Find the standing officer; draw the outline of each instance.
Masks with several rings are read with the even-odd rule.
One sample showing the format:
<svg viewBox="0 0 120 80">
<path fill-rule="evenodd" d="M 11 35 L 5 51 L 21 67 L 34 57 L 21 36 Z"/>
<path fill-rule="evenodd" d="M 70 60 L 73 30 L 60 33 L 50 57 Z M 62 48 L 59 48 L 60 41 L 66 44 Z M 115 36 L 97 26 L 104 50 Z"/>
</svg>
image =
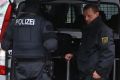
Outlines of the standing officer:
<svg viewBox="0 0 120 80">
<path fill-rule="evenodd" d="M 46 20 L 41 16 L 38 14 L 40 10 L 39 5 L 39 0 L 26 0 L 25 5 L 24 13 L 23 13 L 19 16 L 18 16 L 16 20 L 11 22 L 7 30 L 3 41 L 2 42 L 2 48 L 7 51 L 8 50 L 11 48 L 12 48 L 14 61 L 15 62 L 13 66 L 14 66 L 14 71 L 13 76 L 14 74 L 14 80 L 50 80 L 50 78 L 47 73 L 45 69 L 46 69 L 46 63 L 49 58 L 49 53 L 55 51 L 57 47 L 57 44 L 56 35 L 51 32 L 53 29 L 53 27 L 51 23 Z"/>
<path fill-rule="evenodd" d="M 108 77 L 113 64 L 115 52 L 115 48 L 114 43 L 112 30 L 106 25 L 103 22 L 99 16 L 99 10 L 97 6 L 98 5 L 91 4 L 89 4 L 84 7 L 83 12 L 84 18 L 87 24 L 87 26 L 83 28 L 83 33 L 80 46 L 79 47 L 78 53 L 76 54 L 78 67 L 80 75 L 80 80 L 109 80 Z M 70 60 L 71 59 L 73 55 L 71 54 L 66 54 L 65 57 L 66 60 Z"/>
</svg>

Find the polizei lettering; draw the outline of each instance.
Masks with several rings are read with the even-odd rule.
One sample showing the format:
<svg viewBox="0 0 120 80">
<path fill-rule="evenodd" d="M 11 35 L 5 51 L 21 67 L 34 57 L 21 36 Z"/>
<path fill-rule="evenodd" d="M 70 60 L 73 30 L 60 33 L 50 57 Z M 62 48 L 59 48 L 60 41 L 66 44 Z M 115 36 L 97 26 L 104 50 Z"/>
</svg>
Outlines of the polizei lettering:
<svg viewBox="0 0 120 80">
<path fill-rule="evenodd" d="M 16 24 L 19 25 L 35 25 L 35 19 L 16 19 Z"/>
</svg>

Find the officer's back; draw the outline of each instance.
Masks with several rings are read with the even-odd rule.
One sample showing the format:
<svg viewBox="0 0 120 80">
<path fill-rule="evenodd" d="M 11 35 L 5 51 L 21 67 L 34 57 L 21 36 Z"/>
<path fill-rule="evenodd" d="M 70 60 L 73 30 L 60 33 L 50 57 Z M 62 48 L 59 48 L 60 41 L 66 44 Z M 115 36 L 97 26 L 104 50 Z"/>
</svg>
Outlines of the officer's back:
<svg viewBox="0 0 120 80">
<path fill-rule="evenodd" d="M 14 21 L 11 27 L 10 25 L 10 29 L 8 31 L 9 35 L 11 32 L 11 36 L 9 37 L 13 36 L 13 53 L 15 53 L 14 56 L 19 57 L 23 57 L 21 58 L 26 57 L 24 58 L 29 57 L 36 57 L 34 58 L 38 57 L 42 57 L 47 53 L 45 49 L 44 42 L 49 38 L 54 36 L 50 34 L 49 33 L 52 29 L 52 27 L 51 23 L 46 20 L 41 16 L 40 15 L 39 1 L 37 0 L 26 0 L 25 4 L 25 8 L 21 14 L 17 16 L 16 21 L 15 19 L 15 23 Z M 48 46 L 52 46 L 50 45 L 52 44 L 48 45 Z M 49 34 L 48 36 L 47 33 Z M 13 26 L 14 24 L 14 28 Z M 53 41 L 52 39 L 51 41 Z"/>
<path fill-rule="evenodd" d="M 15 75 L 11 77 L 15 80 L 51 80 L 51 76 L 49 76 L 48 70 L 50 68 L 46 66 L 51 66 L 50 64 L 46 64 L 49 62 L 48 53 L 55 50 L 57 46 L 57 42 L 55 34 L 51 31 L 53 30 L 51 23 L 46 20 L 42 17 L 38 15 L 39 9 L 39 5 L 40 5 L 38 0 L 26 0 L 25 5 L 24 13 L 22 13 L 16 17 L 15 21 L 11 21 L 6 32 L 4 39 L 2 42 L 2 49 L 7 51 L 8 50 L 11 48 L 12 48 L 13 54 L 12 63 L 12 67 L 11 74 L 13 74 Z M 47 69 L 45 68 L 49 68 Z"/>
</svg>

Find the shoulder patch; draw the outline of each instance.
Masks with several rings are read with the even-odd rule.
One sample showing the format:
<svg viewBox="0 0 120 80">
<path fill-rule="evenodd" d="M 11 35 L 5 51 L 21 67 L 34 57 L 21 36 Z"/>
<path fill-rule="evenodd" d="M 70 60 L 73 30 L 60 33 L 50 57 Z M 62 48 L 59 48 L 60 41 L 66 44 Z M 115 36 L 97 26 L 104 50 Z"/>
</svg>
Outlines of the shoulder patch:
<svg viewBox="0 0 120 80">
<path fill-rule="evenodd" d="M 108 37 L 102 37 L 101 40 L 102 40 L 102 44 L 107 44 L 108 42 Z"/>
</svg>

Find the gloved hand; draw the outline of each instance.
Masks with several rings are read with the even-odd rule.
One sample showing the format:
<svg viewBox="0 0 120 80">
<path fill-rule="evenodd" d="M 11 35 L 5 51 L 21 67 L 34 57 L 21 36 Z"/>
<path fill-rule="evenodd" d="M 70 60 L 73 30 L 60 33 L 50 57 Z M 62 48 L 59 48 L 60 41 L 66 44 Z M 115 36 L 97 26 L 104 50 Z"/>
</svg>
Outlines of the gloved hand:
<svg viewBox="0 0 120 80">
<path fill-rule="evenodd" d="M 64 58 L 68 61 L 70 61 L 72 59 L 73 55 L 72 53 L 67 53 Z"/>
</svg>

